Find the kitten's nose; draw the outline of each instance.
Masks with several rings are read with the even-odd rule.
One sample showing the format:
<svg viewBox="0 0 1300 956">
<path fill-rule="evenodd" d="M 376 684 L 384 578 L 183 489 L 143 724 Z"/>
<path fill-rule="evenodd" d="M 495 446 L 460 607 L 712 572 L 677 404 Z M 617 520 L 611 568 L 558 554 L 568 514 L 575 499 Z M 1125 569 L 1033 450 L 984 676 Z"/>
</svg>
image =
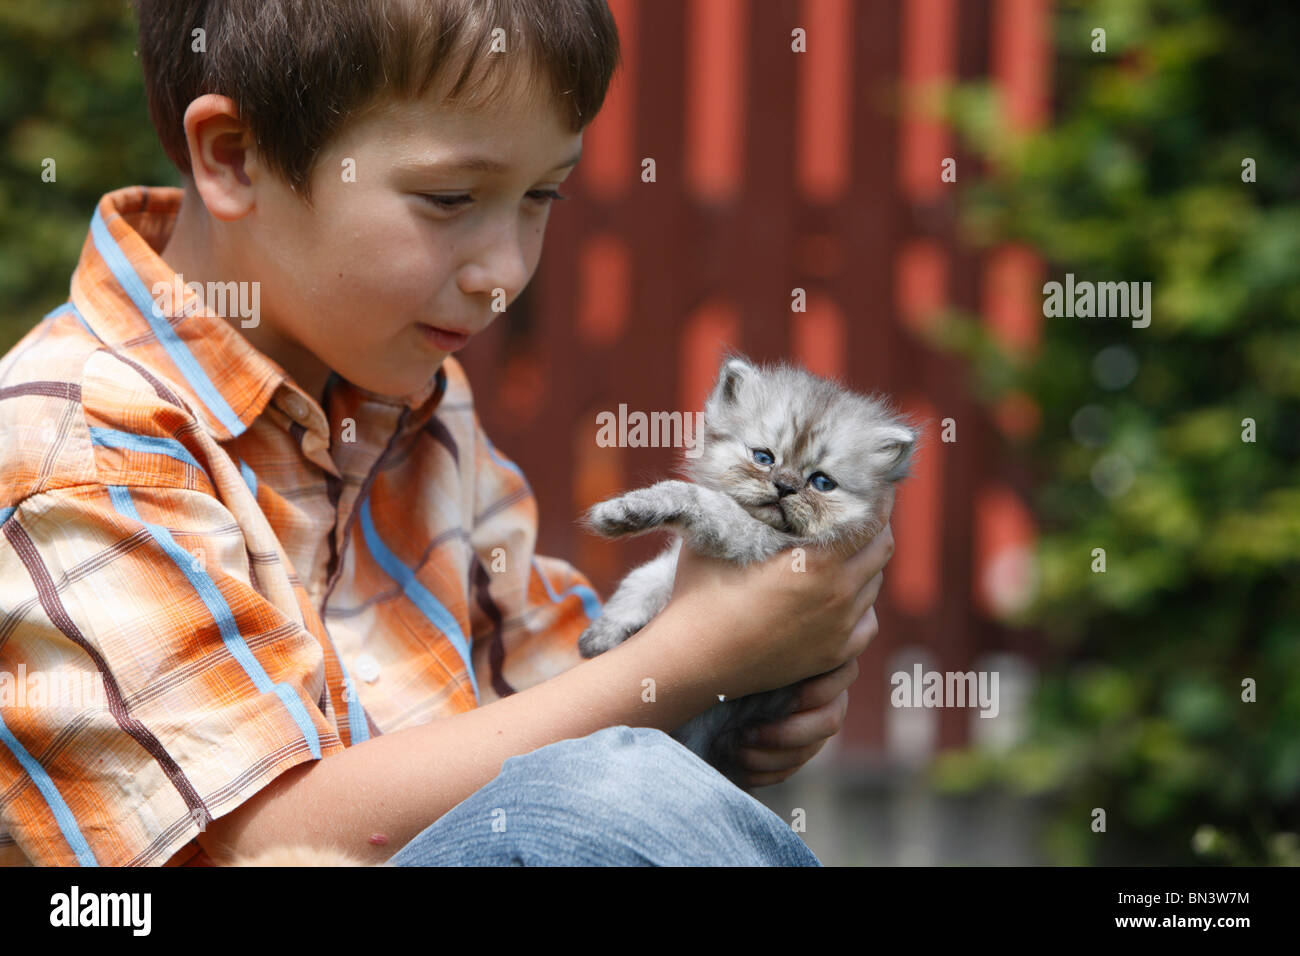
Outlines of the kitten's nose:
<svg viewBox="0 0 1300 956">
<path fill-rule="evenodd" d="M 794 493 L 797 489 L 792 486 L 776 480 L 774 483 L 778 493 L 778 497 L 781 498 Z"/>
</svg>

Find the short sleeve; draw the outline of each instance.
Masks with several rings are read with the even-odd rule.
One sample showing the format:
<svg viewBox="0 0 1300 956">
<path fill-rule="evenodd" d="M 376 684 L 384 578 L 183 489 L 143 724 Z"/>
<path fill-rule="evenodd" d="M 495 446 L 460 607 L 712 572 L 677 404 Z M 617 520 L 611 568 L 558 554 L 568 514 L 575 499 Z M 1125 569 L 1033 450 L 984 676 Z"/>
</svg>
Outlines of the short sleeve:
<svg viewBox="0 0 1300 956">
<path fill-rule="evenodd" d="M 30 862 L 39 865 L 162 865 L 193 841 L 207 822 L 231 811 L 292 766 L 342 750 L 325 685 L 324 650 L 302 619 L 281 609 L 260 592 L 240 526 L 217 498 L 192 489 L 85 485 L 30 496 L 9 512 L 0 527 L 0 832 Z"/>
<path fill-rule="evenodd" d="M 481 704 L 534 685 L 567 670 L 582 660 L 576 647 L 579 636 L 601 612 L 601 601 L 588 579 L 564 559 L 535 554 L 538 531 L 538 504 L 522 470 L 493 445 L 475 414 L 474 498 L 471 542 L 475 557 L 470 583 L 470 611 L 474 640 L 475 669 Z"/>
</svg>

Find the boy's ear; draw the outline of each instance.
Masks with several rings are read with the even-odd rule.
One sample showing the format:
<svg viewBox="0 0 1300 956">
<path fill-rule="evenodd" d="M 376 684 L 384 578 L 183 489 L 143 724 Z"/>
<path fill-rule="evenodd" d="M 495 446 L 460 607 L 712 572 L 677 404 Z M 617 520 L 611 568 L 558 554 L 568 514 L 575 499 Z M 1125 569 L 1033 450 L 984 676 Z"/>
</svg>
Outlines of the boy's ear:
<svg viewBox="0 0 1300 956">
<path fill-rule="evenodd" d="M 205 94 L 193 100 L 187 107 L 183 121 L 191 162 L 191 176 L 207 210 L 217 219 L 229 221 L 241 218 L 254 208 L 253 181 L 249 173 L 256 173 L 255 152 L 252 135 L 240 118 L 234 100 L 217 94 Z"/>
</svg>

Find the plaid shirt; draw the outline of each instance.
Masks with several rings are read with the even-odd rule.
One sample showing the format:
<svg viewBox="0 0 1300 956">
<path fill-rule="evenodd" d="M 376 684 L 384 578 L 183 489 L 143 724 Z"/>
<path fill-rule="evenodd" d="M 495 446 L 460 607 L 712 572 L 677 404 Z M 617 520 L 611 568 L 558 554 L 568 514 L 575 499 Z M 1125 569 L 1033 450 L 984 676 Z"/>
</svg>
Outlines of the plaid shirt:
<svg viewBox="0 0 1300 956">
<path fill-rule="evenodd" d="M 563 560 L 535 555 L 538 507 L 522 471 L 496 450 L 480 426 L 463 368 L 449 357 L 421 393 L 397 399 L 370 393 L 332 374 L 319 404 L 226 320 L 187 303 L 172 316 L 158 315 L 150 290 L 174 277 L 160 256 L 179 209 L 181 190 L 131 186 L 101 199 L 71 283 L 70 301 L 47 315 L 0 363 L 0 863 L 142 865 L 205 861 L 195 838 L 207 820 L 231 811 L 289 768 L 377 735 L 459 713 L 546 680 L 579 662 L 575 640 L 601 606 L 587 579 Z"/>
</svg>

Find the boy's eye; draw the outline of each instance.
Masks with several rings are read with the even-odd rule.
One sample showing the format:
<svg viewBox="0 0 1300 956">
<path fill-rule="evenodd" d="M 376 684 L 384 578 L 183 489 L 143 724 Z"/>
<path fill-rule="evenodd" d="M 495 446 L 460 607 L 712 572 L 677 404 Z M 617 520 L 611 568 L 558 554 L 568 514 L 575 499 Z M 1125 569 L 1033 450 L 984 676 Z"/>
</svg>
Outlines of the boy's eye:
<svg viewBox="0 0 1300 956">
<path fill-rule="evenodd" d="M 809 482 L 816 489 L 823 492 L 827 492 L 834 489 L 838 485 L 830 477 L 821 472 L 817 472 L 810 476 Z"/>
<path fill-rule="evenodd" d="M 445 209 L 450 209 L 455 208 L 471 200 L 471 197 L 467 194 L 455 195 L 450 196 L 446 195 L 421 194 L 421 198 L 433 205 Z"/>
<path fill-rule="evenodd" d="M 767 449 L 750 449 L 753 453 L 753 457 L 756 462 L 763 465 L 771 465 L 774 461 L 773 455 Z"/>
<path fill-rule="evenodd" d="M 562 200 L 569 198 L 561 194 L 557 191 L 553 190 L 535 190 L 526 194 L 531 198 L 544 204 L 549 205 L 551 200 L 557 199 Z"/>
<path fill-rule="evenodd" d="M 438 208 L 450 210 L 457 208 L 473 201 L 473 197 L 469 194 L 441 195 L 420 193 L 422 198 Z M 533 190 L 525 194 L 532 200 L 548 206 L 552 200 L 558 199 L 562 200 L 569 198 L 554 190 Z"/>
</svg>

